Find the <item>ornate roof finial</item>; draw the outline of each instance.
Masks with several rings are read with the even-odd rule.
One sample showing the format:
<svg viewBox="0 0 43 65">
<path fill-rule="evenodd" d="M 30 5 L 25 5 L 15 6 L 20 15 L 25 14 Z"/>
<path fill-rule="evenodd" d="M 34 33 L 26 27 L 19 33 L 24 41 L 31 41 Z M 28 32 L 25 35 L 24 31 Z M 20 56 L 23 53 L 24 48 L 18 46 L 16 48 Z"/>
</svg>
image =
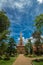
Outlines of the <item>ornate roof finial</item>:
<svg viewBox="0 0 43 65">
<path fill-rule="evenodd" d="M 23 45 L 22 33 L 21 31 L 20 34 L 20 43 L 18 44 Z"/>
<path fill-rule="evenodd" d="M 18 46 L 24 46 L 23 42 L 22 33 L 21 31 L 20 34 L 20 40 Z"/>
<path fill-rule="evenodd" d="M 22 32 L 20 32 L 20 38 L 22 38 Z"/>
</svg>

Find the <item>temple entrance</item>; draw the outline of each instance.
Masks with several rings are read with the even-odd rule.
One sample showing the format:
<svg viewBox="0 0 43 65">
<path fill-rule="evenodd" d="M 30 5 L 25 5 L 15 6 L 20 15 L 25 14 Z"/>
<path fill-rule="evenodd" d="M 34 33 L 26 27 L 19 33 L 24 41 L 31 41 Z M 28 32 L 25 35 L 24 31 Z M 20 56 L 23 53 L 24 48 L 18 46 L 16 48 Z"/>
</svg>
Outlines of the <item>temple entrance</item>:
<svg viewBox="0 0 43 65">
<path fill-rule="evenodd" d="M 22 50 L 20 53 L 21 54 L 23 54 Z"/>
</svg>

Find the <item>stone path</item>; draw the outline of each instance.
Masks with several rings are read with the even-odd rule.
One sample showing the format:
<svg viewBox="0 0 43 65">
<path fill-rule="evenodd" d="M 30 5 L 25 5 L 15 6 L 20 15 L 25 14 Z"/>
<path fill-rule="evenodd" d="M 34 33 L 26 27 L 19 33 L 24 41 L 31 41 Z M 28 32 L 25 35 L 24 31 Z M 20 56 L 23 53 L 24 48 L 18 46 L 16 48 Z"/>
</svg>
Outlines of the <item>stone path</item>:
<svg viewBox="0 0 43 65">
<path fill-rule="evenodd" d="M 20 54 L 17 59 L 13 64 L 14 65 L 32 65 L 32 63 L 31 58 L 28 58 L 26 57 L 22 54 Z"/>
</svg>

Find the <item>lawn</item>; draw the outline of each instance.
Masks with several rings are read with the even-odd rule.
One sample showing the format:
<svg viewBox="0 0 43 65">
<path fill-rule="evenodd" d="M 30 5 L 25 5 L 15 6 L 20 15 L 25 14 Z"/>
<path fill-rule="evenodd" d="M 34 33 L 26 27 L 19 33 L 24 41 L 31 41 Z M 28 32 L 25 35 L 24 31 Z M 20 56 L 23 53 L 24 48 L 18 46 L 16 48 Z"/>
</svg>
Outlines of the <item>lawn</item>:
<svg viewBox="0 0 43 65">
<path fill-rule="evenodd" d="M 43 61 L 39 62 L 35 62 L 34 60 L 33 65 L 43 65 Z"/>
<path fill-rule="evenodd" d="M 0 65 L 12 65 L 15 60 L 16 60 L 17 56 L 15 57 L 11 57 L 10 60 L 6 61 L 8 60 L 0 60 Z"/>
<path fill-rule="evenodd" d="M 26 57 L 35 58 L 43 58 L 42 54 L 41 56 L 33 55 L 25 55 Z"/>
</svg>

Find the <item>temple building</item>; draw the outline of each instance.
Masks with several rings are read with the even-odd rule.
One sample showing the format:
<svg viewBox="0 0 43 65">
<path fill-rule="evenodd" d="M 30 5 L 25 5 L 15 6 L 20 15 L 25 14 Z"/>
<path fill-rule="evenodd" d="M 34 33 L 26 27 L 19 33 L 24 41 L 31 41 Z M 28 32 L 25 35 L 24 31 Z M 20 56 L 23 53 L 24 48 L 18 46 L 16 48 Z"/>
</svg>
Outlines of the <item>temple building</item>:
<svg viewBox="0 0 43 65">
<path fill-rule="evenodd" d="M 21 32 L 20 35 L 20 40 L 17 46 L 17 52 L 20 54 L 24 54 L 25 52 L 25 48 L 23 47 L 25 47 L 23 43 L 22 34 Z"/>
</svg>

